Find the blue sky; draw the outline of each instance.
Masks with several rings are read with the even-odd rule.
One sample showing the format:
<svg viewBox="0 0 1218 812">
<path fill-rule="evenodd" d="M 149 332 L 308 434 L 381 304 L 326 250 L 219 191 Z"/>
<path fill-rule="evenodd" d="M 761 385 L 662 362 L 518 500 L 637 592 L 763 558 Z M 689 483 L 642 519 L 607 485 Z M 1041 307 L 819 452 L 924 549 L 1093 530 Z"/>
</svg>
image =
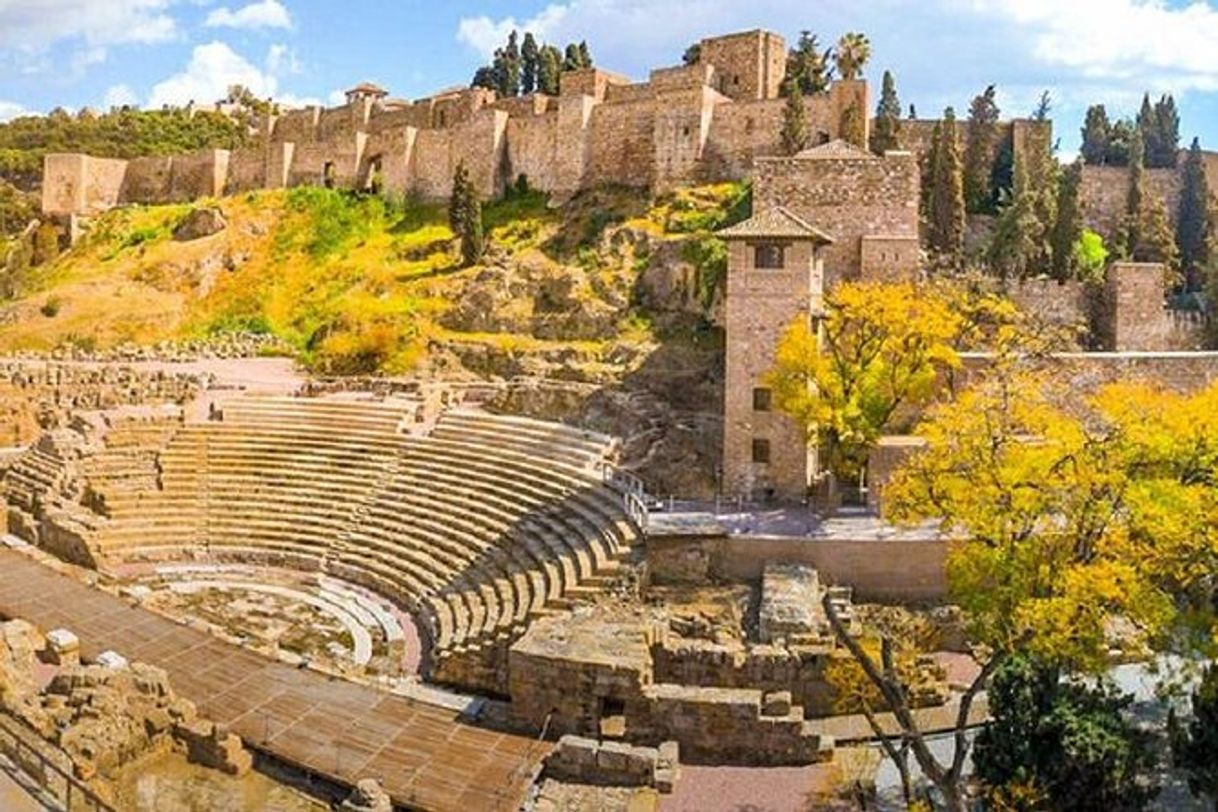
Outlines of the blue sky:
<svg viewBox="0 0 1218 812">
<path fill-rule="evenodd" d="M 953 103 L 962 113 L 971 97 L 990 82 L 998 84 L 1004 116 L 1026 115 L 1043 89 L 1053 92 L 1056 127 L 1065 153 L 1075 150 L 1085 105 L 1098 100 L 1116 112 L 1133 113 L 1144 90 L 1174 93 L 1182 107 L 1184 140 L 1198 134 L 1208 146 L 1218 147 L 1218 2 L 1168 2 L 1164 0 L 820 0 L 509 0 L 478 3 L 463 0 L 63 0 L 0 0 L 0 118 L 62 106 L 104 108 L 112 103 L 159 104 L 214 101 L 229 83 L 240 82 L 286 103 L 331 102 L 346 87 L 368 78 L 384 85 L 396 96 L 414 98 L 466 81 L 510 27 L 529 28 L 557 43 L 587 38 L 599 65 L 642 79 L 650 67 L 677 63 L 685 45 L 706 35 L 758 27 L 774 29 L 791 39 L 808 27 L 827 42 L 852 29 L 870 36 L 875 54 L 867 75 L 875 81 L 885 67 L 895 71 L 902 100 L 927 118 Z"/>
</svg>

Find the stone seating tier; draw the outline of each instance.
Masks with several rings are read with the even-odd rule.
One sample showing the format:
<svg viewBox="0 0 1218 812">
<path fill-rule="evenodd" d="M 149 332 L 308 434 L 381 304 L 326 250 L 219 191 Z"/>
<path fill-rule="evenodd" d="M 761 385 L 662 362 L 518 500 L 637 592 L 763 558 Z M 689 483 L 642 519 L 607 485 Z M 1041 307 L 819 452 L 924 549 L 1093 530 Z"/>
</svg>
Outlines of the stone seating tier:
<svg viewBox="0 0 1218 812">
<path fill-rule="evenodd" d="M 172 558 L 184 554 L 221 560 L 270 562 L 326 571 L 385 595 L 417 613 L 430 635 L 434 655 L 443 656 L 520 635 L 528 622 L 598 587 L 619 565 L 636 536 L 618 495 L 601 482 L 597 467 L 611 447 L 610 438 L 537 421 L 460 411 L 446 413 L 430 436 L 416 437 L 401 433 L 408 406 L 298 398 L 243 398 L 223 404 L 223 419 L 181 427 L 155 459 L 156 488 L 112 487 L 128 477 L 135 483 L 148 471 L 139 455 L 106 454 L 89 468 L 105 491 L 108 516 L 97 535 L 99 552 L 111 560 Z"/>
</svg>

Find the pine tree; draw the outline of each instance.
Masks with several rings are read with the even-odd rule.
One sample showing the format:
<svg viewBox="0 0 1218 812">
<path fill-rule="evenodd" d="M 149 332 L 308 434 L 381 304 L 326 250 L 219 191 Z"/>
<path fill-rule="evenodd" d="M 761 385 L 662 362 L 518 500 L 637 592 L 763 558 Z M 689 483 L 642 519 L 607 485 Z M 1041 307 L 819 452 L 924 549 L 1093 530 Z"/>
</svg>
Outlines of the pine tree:
<svg viewBox="0 0 1218 812">
<path fill-rule="evenodd" d="M 1199 140 L 1194 138 L 1184 165 L 1182 186 L 1177 225 L 1177 238 L 1181 267 L 1185 277 L 1187 287 L 1191 290 L 1198 289 L 1201 283 L 1201 275 L 1209 260 L 1208 251 L 1210 237 L 1208 223 L 1210 194 Z"/>
<path fill-rule="evenodd" d="M 521 91 L 525 94 L 530 94 L 538 90 L 538 84 L 540 51 L 536 40 L 532 32 L 526 32 L 521 49 Z"/>
<path fill-rule="evenodd" d="M 1108 152 L 1106 163 L 1112 166 L 1129 166 L 1131 154 L 1137 129 L 1136 125 L 1131 119 L 1125 118 L 1113 123 L 1110 132 Z"/>
<path fill-rule="evenodd" d="M 809 31 L 802 31 L 795 47 L 789 53 L 784 88 L 790 80 L 798 83 L 801 93 L 808 96 L 828 90 L 832 72 L 830 66 L 831 49 L 820 50 L 817 36 Z"/>
<path fill-rule="evenodd" d="M 897 95 L 894 78 L 891 72 L 887 70 L 883 73 L 881 95 L 876 110 L 871 136 L 870 150 L 879 155 L 883 155 L 886 151 L 898 149 L 901 126 L 901 106 Z"/>
<path fill-rule="evenodd" d="M 1060 177 L 1057 199 L 1057 214 L 1051 237 L 1052 276 L 1061 283 L 1075 276 L 1075 250 L 1083 229 L 1083 216 L 1079 199 L 1082 174 L 1082 161 L 1076 161 Z"/>
<path fill-rule="evenodd" d="M 553 96 L 559 95 L 560 76 L 562 71 L 562 55 L 556 47 L 551 45 L 544 45 L 541 50 L 539 61 L 537 83 L 537 90 L 542 93 Z"/>
<path fill-rule="evenodd" d="M 963 254 L 965 215 L 962 170 L 957 139 L 957 128 L 954 110 L 949 107 L 945 111 L 943 120 L 935 125 L 932 141 L 932 151 L 928 205 L 928 241 L 932 250 L 952 265 L 959 265 Z"/>
<path fill-rule="evenodd" d="M 1049 90 L 1044 90 L 1038 100 L 1037 104 L 1032 113 L 1032 118 L 1034 121 L 1043 122 L 1049 121 L 1053 105 L 1053 101 L 1052 96 Z"/>
<path fill-rule="evenodd" d="M 1090 106 L 1087 111 L 1084 125 L 1082 129 L 1082 143 L 1080 152 L 1083 160 L 1088 166 L 1100 166 L 1107 163 L 1109 155 L 1109 144 L 1111 137 L 1111 126 L 1104 104 Z"/>
<path fill-rule="evenodd" d="M 786 98 L 783 115 L 783 120 L 781 132 L 781 143 L 786 154 L 793 155 L 807 148 L 810 144 L 810 136 L 805 105 L 802 91 L 798 82 L 794 81 L 788 81 L 785 91 Z"/>
<path fill-rule="evenodd" d="M 963 177 L 966 211 L 970 213 L 988 213 L 993 211 L 994 196 L 991 185 L 994 150 L 995 127 L 1001 115 L 996 102 L 996 87 L 990 84 L 983 92 L 971 101 L 967 131 L 967 142 L 964 160 Z"/>
</svg>

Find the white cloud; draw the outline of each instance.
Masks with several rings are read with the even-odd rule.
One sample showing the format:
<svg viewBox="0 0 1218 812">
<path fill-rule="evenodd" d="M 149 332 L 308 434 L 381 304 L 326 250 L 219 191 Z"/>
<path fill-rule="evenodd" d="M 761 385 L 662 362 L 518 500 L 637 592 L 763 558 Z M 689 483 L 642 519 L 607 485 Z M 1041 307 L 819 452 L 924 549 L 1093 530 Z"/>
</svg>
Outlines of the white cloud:
<svg viewBox="0 0 1218 812">
<path fill-rule="evenodd" d="M 1000 16 L 1024 29 L 1029 35 L 1034 59 L 1046 65 L 1068 69 L 1084 80 L 1118 86 L 1131 84 L 1156 90 L 1181 92 L 1188 89 L 1217 90 L 1218 82 L 1218 10 L 1206 2 L 1194 2 L 1184 7 L 1172 7 L 1162 0 L 972 0 L 969 4 L 975 11 Z"/>
<path fill-rule="evenodd" d="M 132 106 L 138 105 L 139 100 L 135 92 L 128 85 L 122 84 L 110 87 L 106 92 L 103 99 L 103 109 L 108 110 L 115 107 Z"/>
<path fill-rule="evenodd" d="M 20 116 L 30 114 L 33 112 L 28 110 L 22 105 L 18 103 L 0 100 L 0 122 L 5 122 Z"/>
<path fill-rule="evenodd" d="M 288 10 L 279 0 L 261 0 L 234 11 L 225 6 L 214 10 L 206 17 L 205 25 L 209 27 L 228 27 L 246 29 L 277 28 L 291 28 L 291 20 Z"/>
<path fill-rule="evenodd" d="M 37 51 L 63 40 L 82 39 L 91 46 L 103 46 L 112 44 L 161 42 L 173 38 L 177 32 L 176 22 L 167 12 L 173 0 L 37 0 L 0 0 L 0 48 L 13 48 L 25 51 Z"/>
<path fill-rule="evenodd" d="M 555 4 L 547 6 L 535 17 L 519 22 L 513 17 L 495 20 L 485 15 L 472 18 L 463 18 L 459 21 L 457 36 L 459 41 L 470 46 L 488 59 L 492 56 L 495 50 L 503 45 L 512 30 L 530 31 L 543 40 L 551 38 L 558 30 L 574 6 L 582 5 L 577 2 L 569 6 Z"/>
<path fill-rule="evenodd" d="M 148 102 L 149 109 L 157 109 L 165 105 L 184 105 L 192 100 L 198 105 L 208 105 L 225 96 L 230 85 L 242 84 L 258 98 L 272 97 L 282 105 L 292 107 L 318 103 L 315 99 L 299 97 L 279 90 L 282 76 L 294 70 L 295 60 L 288 57 L 282 45 L 271 46 L 262 66 L 254 64 L 219 40 L 194 47 L 189 61 L 182 71 L 158 83 L 153 87 Z"/>
</svg>

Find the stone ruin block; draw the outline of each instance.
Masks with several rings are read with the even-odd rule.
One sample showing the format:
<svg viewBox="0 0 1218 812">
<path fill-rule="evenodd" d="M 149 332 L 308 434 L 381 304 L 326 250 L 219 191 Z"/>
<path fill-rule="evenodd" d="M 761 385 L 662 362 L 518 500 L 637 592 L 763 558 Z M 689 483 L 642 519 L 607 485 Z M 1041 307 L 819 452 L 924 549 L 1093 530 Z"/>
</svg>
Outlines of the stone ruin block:
<svg viewBox="0 0 1218 812">
<path fill-rule="evenodd" d="M 227 774 L 239 777 L 246 775 L 253 767 L 253 756 L 245 747 L 240 737 L 209 721 L 197 719 L 191 722 L 179 724 L 175 729 L 177 735 L 187 747 L 187 757 L 190 762 L 221 771 Z"/>
<path fill-rule="evenodd" d="M 75 666 L 80 664 L 80 642 L 76 635 L 70 631 L 62 628 L 53 630 L 46 635 L 48 659 L 50 663 L 59 666 Z"/>
<path fill-rule="evenodd" d="M 622 786 L 653 786 L 662 792 L 671 792 L 677 773 L 679 751 L 675 742 L 666 742 L 658 748 L 637 746 L 621 742 L 597 740 L 566 734 L 560 740 L 557 748 L 546 762 L 545 769 L 547 777 L 584 784 Z"/>
<path fill-rule="evenodd" d="M 354 789 L 339 808 L 341 812 L 392 812 L 393 806 L 391 798 L 376 779 L 366 778 L 359 781 Z"/>
</svg>

